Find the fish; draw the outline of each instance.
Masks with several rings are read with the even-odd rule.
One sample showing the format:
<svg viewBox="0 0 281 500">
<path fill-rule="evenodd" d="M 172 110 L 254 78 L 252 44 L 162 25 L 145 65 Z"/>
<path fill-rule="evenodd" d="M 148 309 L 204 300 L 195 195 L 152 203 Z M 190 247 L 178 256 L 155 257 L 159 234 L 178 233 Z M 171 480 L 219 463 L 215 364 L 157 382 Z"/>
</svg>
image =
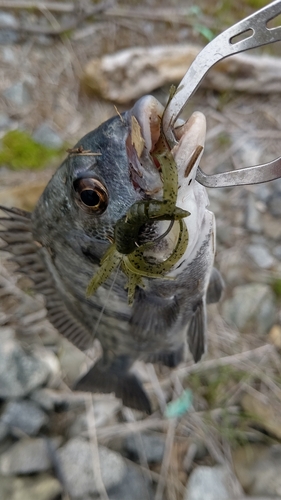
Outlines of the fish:
<svg viewBox="0 0 281 500">
<path fill-rule="evenodd" d="M 152 410 L 150 399 L 133 369 L 134 361 L 139 360 L 149 363 L 158 363 L 173 368 L 185 360 L 189 350 L 196 363 L 201 359 L 207 348 L 206 304 L 218 302 L 222 296 L 224 285 L 220 272 L 214 267 L 215 249 L 215 216 L 208 208 L 208 196 L 205 188 L 196 181 L 196 172 L 203 154 L 207 120 L 201 112 L 194 112 L 187 122 L 178 119 L 175 129 L 177 144 L 171 151 L 177 170 L 176 208 L 181 211 L 182 226 L 178 221 L 148 219 L 138 230 L 135 246 L 142 248 L 144 262 L 153 270 L 171 258 L 184 228 L 188 237 L 187 244 L 167 271 L 153 277 L 144 276 L 135 284 L 133 298 L 128 302 L 128 278 L 120 265 L 113 269 L 92 294 L 86 294 L 87 287 L 100 268 L 103 257 L 114 242 L 116 225 L 138 204 L 146 200 L 163 202 L 163 181 L 159 157 L 153 155 L 161 138 L 161 124 L 164 108 L 153 96 L 145 96 L 137 101 L 131 109 L 111 118 L 86 135 L 72 148 L 47 185 L 33 212 L 0 206 L 5 215 L 0 218 L 0 237 L 20 272 L 29 276 L 35 291 L 44 295 L 49 320 L 59 332 L 81 350 L 86 350 L 93 346 L 94 339 L 98 339 L 102 349 L 102 356 L 75 385 L 74 390 L 115 394 L 127 406 L 150 414 Z"/>
</svg>

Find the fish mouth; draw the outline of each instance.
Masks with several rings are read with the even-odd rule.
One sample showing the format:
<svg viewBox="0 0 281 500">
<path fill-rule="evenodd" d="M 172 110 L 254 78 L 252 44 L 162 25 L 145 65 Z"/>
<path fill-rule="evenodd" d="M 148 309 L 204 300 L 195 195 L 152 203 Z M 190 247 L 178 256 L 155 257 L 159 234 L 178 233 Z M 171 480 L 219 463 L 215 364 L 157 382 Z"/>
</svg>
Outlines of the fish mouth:
<svg viewBox="0 0 281 500">
<path fill-rule="evenodd" d="M 130 130 L 126 143 L 130 169 L 131 180 L 136 190 L 141 193 L 141 198 L 163 200 L 163 182 L 161 178 L 160 166 L 153 155 L 161 134 L 163 134 L 161 126 L 164 108 L 159 101 L 152 96 L 145 96 L 136 103 L 132 109 L 125 114 Z M 177 143 L 171 150 L 177 169 L 178 179 L 177 206 L 190 212 L 189 205 L 193 208 L 192 196 L 196 182 L 196 173 L 203 153 L 206 134 L 206 118 L 201 112 L 194 112 L 187 121 L 177 120 L 174 132 Z M 143 225 L 139 237 L 139 243 L 155 242 L 144 254 L 147 260 L 157 262 L 166 260 L 172 253 L 177 243 L 180 229 L 178 221 L 173 224 L 168 221 L 158 221 Z M 188 218 L 185 218 L 186 223 L 188 226 Z"/>
</svg>

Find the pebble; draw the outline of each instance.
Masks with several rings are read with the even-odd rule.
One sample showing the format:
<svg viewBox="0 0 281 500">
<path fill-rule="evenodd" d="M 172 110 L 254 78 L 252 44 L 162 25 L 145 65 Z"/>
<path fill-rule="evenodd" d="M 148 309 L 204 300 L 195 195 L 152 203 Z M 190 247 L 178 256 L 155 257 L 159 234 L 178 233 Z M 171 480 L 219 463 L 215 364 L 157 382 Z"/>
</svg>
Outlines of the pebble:
<svg viewBox="0 0 281 500">
<path fill-rule="evenodd" d="M 63 141 L 61 138 L 52 128 L 47 122 L 45 122 L 40 125 L 35 131 L 33 135 L 33 139 L 38 143 L 50 148 L 58 149 L 62 147 L 63 145 Z"/>
<path fill-rule="evenodd" d="M 48 474 L 41 474 L 31 477 L 6 477 L 0 476 L 0 496 L 1 500 L 55 500 L 61 492 L 61 486 L 58 480 Z"/>
<path fill-rule="evenodd" d="M 134 435 L 129 435 L 125 440 L 124 444 L 124 448 L 128 455 L 132 460 L 140 461 L 140 453 L 145 455 L 147 462 L 150 463 L 156 462 L 161 463 L 163 458 L 165 446 L 165 437 L 142 433 L 138 436 Z"/>
<path fill-rule="evenodd" d="M 46 363 L 38 359 L 31 354 L 24 351 L 19 344 L 12 340 L 8 340 L 2 343 L 0 353 L 0 398 L 5 399 L 10 399 L 20 397 L 24 397 L 36 388 L 42 385 L 47 381 L 49 374 L 49 370 Z"/>
<path fill-rule="evenodd" d="M 233 297 L 224 301 L 222 305 L 222 314 L 225 320 L 235 325 L 240 330 L 250 329 L 260 334 L 266 334 L 273 324 L 276 312 L 275 299 L 274 294 L 270 286 L 268 285 L 257 283 L 249 283 L 251 284 L 236 286 L 233 290 Z"/>
<path fill-rule="evenodd" d="M 261 244 L 251 244 L 253 245 L 248 245 L 246 248 L 248 255 L 252 258 L 256 265 L 263 269 L 268 269 L 272 267 L 274 265 L 275 261 L 270 252 L 266 246 Z"/>
<path fill-rule="evenodd" d="M 236 479 L 225 466 L 220 466 L 211 467 L 205 466 L 200 466 L 192 471 L 187 484 L 187 488 L 184 500 L 226 500 L 232 498 L 236 498 L 239 493 L 241 493 L 241 487 Z"/>
<path fill-rule="evenodd" d="M 19 431 L 28 435 L 33 436 L 37 434 L 43 425 L 46 425 L 48 421 L 48 417 L 37 404 L 31 401 L 27 400 L 19 400 L 17 401 L 13 401 L 8 403 L 1 416 L 1 422 L 5 424 L 9 429 L 11 434 L 17 436 L 19 435 Z"/>
<path fill-rule="evenodd" d="M 0 456 L 0 472 L 2 475 L 31 474 L 49 470 L 52 465 L 49 456 L 47 444 L 47 439 L 39 438 L 24 438 L 14 444 Z M 56 438 L 53 443 L 57 446 L 60 440 L 59 438 Z"/>
<path fill-rule="evenodd" d="M 93 466 L 96 462 L 93 447 L 89 442 L 81 438 L 77 437 L 70 440 L 62 447 L 58 451 L 58 457 L 62 470 L 62 472 L 67 489 L 73 499 L 83 499 L 99 493 L 98 482 L 96 478 Z M 98 449 L 101 475 L 104 486 L 107 490 L 116 486 L 122 482 L 126 473 L 126 466 L 124 461 L 120 455 L 100 445 Z"/>
<path fill-rule="evenodd" d="M 148 476 L 143 473 L 134 466 L 126 466 L 126 473 L 121 483 L 117 486 L 113 488 L 108 491 L 108 496 L 109 500 L 154 500 L 154 494 L 151 482 L 149 480 Z"/>
<path fill-rule="evenodd" d="M 17 83 L 8 88 L 3 92 L 3 96 L 12 104 L 18 107 L 27 106 L 25 105 L 31 104 L 30 103 L 32 99 L 28 88 L 25 82 L 17 82 Z"/>
</svg>

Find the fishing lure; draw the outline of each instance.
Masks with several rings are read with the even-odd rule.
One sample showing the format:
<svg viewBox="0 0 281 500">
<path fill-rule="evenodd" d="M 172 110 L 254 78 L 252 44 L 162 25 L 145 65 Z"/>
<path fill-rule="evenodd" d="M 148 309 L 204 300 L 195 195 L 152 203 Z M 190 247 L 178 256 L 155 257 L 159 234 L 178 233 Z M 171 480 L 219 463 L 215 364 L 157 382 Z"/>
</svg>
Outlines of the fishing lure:
<svg viewBox="0 0 281 500">
<path fill-rule="evenodd" d="M 101 260 L 100 267 L 91 280 L 87 288 L 86 294 L 88 297 L 93 294 L 102 283 L 107 280 L 113 271 L 120 265 L 128 280 L 127 286 L 128 292 L 128 303 L 132 305 L 136 286 L 144 286 L 142 277 L 155 278 L 164 277 L 169 280 L 165 275 L 184 254 L 188 244 L 188 232 L 185 224 L 182 219 L 190 214 L 186 211 L 176 206 L 178 187 L 178 180 L 177 167 L 162 130 L 152 155 L 154 162 L 161 170 L 161 175 L 163 183 L 163 200 L 144 200 L 134 203 L 127 212 L 116 224 L 114 234 L 114 241 Z M 171 255 L 164 262 L 150 263 L 145 258 L 145 251 L 168 234 L 175 220 L 179 223 L 179 236 L 175 247 Z M 137 241 L 141 227 L 145 224 L 155 221 L 172 221 L 167 231 L 153 242 L 138 245 Z"/>
</svg>

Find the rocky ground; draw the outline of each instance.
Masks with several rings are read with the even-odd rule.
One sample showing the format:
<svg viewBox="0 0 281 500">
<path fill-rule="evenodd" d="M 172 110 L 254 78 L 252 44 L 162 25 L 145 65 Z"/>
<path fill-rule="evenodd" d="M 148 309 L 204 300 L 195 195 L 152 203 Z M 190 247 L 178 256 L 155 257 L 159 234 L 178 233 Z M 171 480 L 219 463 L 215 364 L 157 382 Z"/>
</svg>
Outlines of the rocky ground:
<svg viewBox="0 0 281 500">
<path fill-rule="evenodd" d="M 210 206 L 217 219 L 217 264 L 226 282 L 225 296 L 220 306 L 209 306 L 209 354 L 196 366 L 190 362 L 173 371 L 139 364 L 136 368 L 150 395 L 155 410 L 151 418 L 126 408 L 113 396 L 95 395 L 91 397 L 68 389 L 90 361 L 94 353 L 81 353 L 60 336 L 47 320 L 42 296 L 30 294 L 28 279 L 19 278 L 4 252 L 0 253 L 0 500 L 111 499 L 222 500 L 236 498 L 281 498 L 281 379 L 280 366 L 281 330 L 281 180 L 254 187 L 209 190 Z M 10 169 L 3 159 L 0 168 L 0 204 L 31 210 L 67 147 L 72 146 L 84 134 L 115 113 L 113 105 L 87 94 L 80 82 L 83 66 L 92 58 L 128 46 L 187 41 L 205 42 L 194 25 L 118 16 L 91 17 L 77 25 L 70 33 L 55 36 L 50 32 L 74 20 L 71 12 L 17 9 L 4 9 L 5 2 L 0 2 L 0 24 L 6 28 L 0 31 L 0 129 L 2 148 L 8 131 L 26 131 L 35 142 L 55 151 L 46 169 Z M 198 108 L 206 114 L 208 125 L 207 145 L 201 167 L 208 173 L 266 162 L 280 155 L 281 95 L 264 96 L 199 90 L 187 112 Z M 215 32 L 218 28 L 207 11 L 200 20 Z M 168 88 L 156 90 L 155 96 L 164 102 L 168 94 Z M 155 3 L 146 1 L 143 7 L 152 9 Z M 25 27 L 37 29 L 36 35 Z"/>
</svg>

